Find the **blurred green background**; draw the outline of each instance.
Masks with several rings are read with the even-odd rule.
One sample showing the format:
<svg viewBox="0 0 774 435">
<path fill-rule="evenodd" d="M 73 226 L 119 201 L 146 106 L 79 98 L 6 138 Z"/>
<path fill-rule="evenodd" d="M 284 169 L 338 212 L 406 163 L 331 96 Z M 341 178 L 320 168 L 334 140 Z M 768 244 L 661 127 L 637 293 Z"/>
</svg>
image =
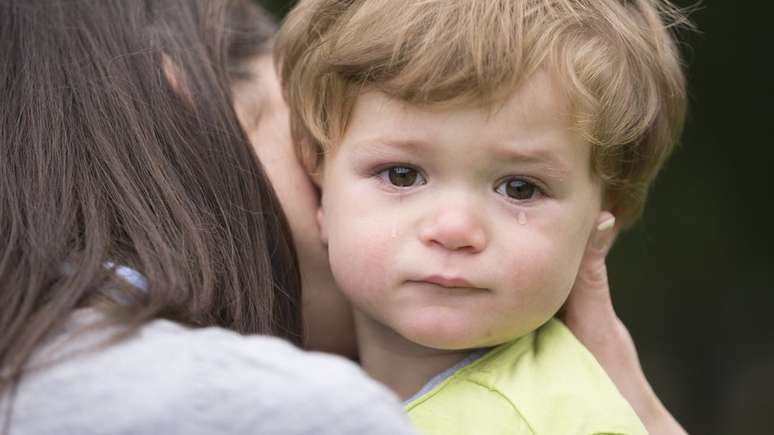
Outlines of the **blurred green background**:
<svg viewBox="0 0 774 435">
<path fill-rule="evenodd" d="M 773 210 L 772 201 L 774 150 L 774 39 L 771 32 L 774 3 L 708 0 L 690 15 L 700 32 L 681 35 L 689 82 L 690 112 L 682 143 L 656 182 L 642 222 L 620 237 L 609 258 L 610 275 L 617 311 L 635 338 L 644 370 L 658 395 L 689 432 L 697 434 L 770 434 L 774 412 L 774 329 L 770 324 L 774 302 Z M 294 2 L 282 0 L 259 1 L 280 18 Z M 675 1 L 682 7 L 696 4 L 692 1 Z"/>
</svg>

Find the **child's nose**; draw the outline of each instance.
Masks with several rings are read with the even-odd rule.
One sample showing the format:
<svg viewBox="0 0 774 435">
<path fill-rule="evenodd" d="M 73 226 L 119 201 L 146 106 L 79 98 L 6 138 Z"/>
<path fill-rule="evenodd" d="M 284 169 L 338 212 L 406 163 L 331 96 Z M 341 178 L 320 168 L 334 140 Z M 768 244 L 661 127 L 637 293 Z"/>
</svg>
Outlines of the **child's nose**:
<svg viewBox="0 0 774 435">
<path fill-rule="evenodd" d="M 423 243 L 430 246 L 439 246 L 451 251 L 465 251 L 473 253 L 480 252 L 486 247 L 487 239 L 483 226 L 476 212 L 469 207 L 452 205 L 440 211 L 424 222 L 420 229 L 420 238 Z"/>
</svg>

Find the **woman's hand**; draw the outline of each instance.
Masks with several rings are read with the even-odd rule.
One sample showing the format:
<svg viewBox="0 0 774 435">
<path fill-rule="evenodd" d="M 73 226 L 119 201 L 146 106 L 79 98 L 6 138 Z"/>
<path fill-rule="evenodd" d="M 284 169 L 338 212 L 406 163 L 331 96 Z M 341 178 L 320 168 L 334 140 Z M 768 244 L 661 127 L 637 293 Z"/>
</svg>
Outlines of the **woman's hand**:
<svg viewBox="0 0 774 435">
<path fill-rule="evenodd" d="M 577 337 L 593 354 L 641 419 L 647 430 L 652 434 L 686 434 L 686 432 L 662 404 L 648 382 L 642 370 L 634 343 L 626 327 L 616 315 L 611 299 L 605 262 L 605 258 L 610 249 L 617 234 L 614 216 L 607 211 L 603 211 L 590 238 L 573 288 L 559 316 Z"/>
</svg>

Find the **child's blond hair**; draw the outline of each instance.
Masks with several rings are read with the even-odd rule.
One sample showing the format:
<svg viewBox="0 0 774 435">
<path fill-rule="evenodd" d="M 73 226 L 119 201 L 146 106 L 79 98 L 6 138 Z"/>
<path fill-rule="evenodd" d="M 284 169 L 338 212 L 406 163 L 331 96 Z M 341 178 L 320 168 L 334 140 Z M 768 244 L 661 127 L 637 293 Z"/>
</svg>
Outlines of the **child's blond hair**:
<svg viewBox="0 0 774 435">
<path fill-rule="evenodd" d="M 291 110 L 291 125 L 298 150 L 310 172 L 317 171 L 325 152 L 343 136 L 356 99 L 363 89 L 374 89 L 411 104 L 426 105 L 493 107 L 510 97 L 531 74 L 543 66 L 552 72 L 570 100 L 574 126 L 592 146 L 592 169 L 601 179 L 618 221 L 629 226 L 641 213 L 649 185 L 675 145 L 682 129 L 686 103 L 685 81 L 671 26 L 688 23 L 683 14 L 666 0 L 302 0 L 288 17 L 277 38 L 276 51 L 284 94 Z"/>
</svg>

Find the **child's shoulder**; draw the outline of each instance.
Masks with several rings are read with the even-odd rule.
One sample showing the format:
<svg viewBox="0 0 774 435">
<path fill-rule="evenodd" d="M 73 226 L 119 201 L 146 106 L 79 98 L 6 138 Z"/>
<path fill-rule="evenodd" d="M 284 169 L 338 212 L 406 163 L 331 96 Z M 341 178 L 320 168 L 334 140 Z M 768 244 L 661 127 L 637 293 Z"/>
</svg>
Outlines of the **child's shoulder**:
<svg viewBox="0 0 774 435">
<path fill-rule="evenodd" d="M 493 433 L 538 434 L 571 433 L 587 434 L 602 433 L 637 434 L 646 433 L 639 419 L 601 367 L 590 353 L 559 320 L 552 319 L 534 332 L 508 343 L 498 346 L 471 364 L 459 370 L 436 388 L 409 404 L 407 408 L 412 421 L 425 433 Z"/>
</svg>

